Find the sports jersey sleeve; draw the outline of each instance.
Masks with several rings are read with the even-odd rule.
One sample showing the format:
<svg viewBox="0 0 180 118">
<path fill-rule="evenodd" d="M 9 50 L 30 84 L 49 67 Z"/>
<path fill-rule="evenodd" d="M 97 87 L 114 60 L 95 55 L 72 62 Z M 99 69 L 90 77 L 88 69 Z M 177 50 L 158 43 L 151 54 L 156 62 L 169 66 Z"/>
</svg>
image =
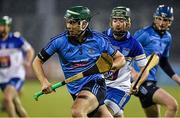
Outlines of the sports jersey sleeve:
<svg viewBox="0 0 180 118">
<path fill-rule="evenodd" d="M 21 33 L 17 34 L 19 32 L 15 32 L 14 34 L 13 32 L 13 36 L 17 41 L 18 39 L 18 43 L 22 50 L 25 52 L 31 48 L 31 45 L 19 34 Z"/>
<path fill-rule="evenodd" d="M 99 44 L 101 48 L 101 50 L 100 48 L 101 52 L 108 52 L 108 54 L 112 56 L 115 55 L 116 51 L 112 46 L 112 45 L 109 40 L 105 35 L 102 40 L 102 41 L 99 42 Z"/>
<path fill-rule="evenodd" d="M 143 47 L 148 44 L 148 43 L 147 39 L 148 35 L 145 31 L 144 33 L 144 30 L 140 30 L 136 32 L 135 31 L 134 37 L 136 40 L 140 42 Z"/>
<path fill-rule="evenodd" d="M 50 58 L 53 54 L 55 54 L 58 49 L 60 49 L 60 45 L 62 44 L 62 40 L 54 39 L 52 39 L 41 51 L 40 53 L 39 51 L 38 57 L 44 62 Z"/>
<path fill-rule="evenodd" d="M 22 49 L 25 51 L 27 51 L 31 49 L 32 48 L 30 44 L 31 43 L 28 43 L 25 39 L 23 42 Z"/>
<path fill-rule="evenodd" d="M 169 39 L 170 39 L 162 55 L 164 57 L 169 57 L 169 53 L 171 48 L 172 43 L 172 39 L 171 35 L 169 35 Z"/>
<path fill-rule="evenodd" d="M 133 45 L 133 52 L 132 52 L 135 58 L 135 60 L 138 66 L 141 67 L 145 66 L 147 62 L 147 59 L 142 46 L 139 42 L 135 41 Z"/>
</svg>

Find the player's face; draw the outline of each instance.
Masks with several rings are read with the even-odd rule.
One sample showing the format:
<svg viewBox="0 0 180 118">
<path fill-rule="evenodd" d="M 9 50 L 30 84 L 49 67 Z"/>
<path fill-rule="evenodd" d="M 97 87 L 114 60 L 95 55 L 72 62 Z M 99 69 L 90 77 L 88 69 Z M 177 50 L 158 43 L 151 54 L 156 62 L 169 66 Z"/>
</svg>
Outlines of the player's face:
<svg viewBox="0 0 180 118">
<path fill-rule="evenodd" d="M 154 24 L 157 29 L 161 31 L 162 30 L 166 30 L 171 26 L 172 22 L 169 18 L 158 16 L 156 16 L 154 20 Z"/>
<path fill-rule="evenodd" d="M 72 36 L 78 36 L 79 35 L 81 31 L 80 26 L 80 22 L 75 20 L 66 20 L 66 27 L 69 32 L 69 35 Z"/>
<path fill-rule="evenodd" d="M 0 23 L 0 38 L 2 38 L 7 35 L 9 31 L 9 27 L 6 25 L 1 25 Z"/>
<path fill-rule="evenodd" d="M 112 29 L 117 32 L 127 31 L 128 29 L 128 23 L 126 19 L 120 18 L 113 18 L 112 21 Z"/>
</svg>

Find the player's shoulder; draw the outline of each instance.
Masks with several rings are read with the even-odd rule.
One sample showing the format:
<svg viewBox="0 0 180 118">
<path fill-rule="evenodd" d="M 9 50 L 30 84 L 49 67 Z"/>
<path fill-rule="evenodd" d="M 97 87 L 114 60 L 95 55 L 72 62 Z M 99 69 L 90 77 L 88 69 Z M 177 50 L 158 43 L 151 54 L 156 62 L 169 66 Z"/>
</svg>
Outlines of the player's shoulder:
<svg viewBox="0 0 180 118">
<path fill-rule="evenodd" d="M 172 37 L 170 32 L 168 31 L 166 31 L 166 35 L 171 38 Z"/>
<path fill-rule="evenodd" d="M 140 36 L 144 36 L 149 35 L 152 33 L 152 27 L 150 26 L 146 26 L 142 28 L 137 30 L 134 34 L 135 39 L 136 38 Z"/>
<path fill-rule="evenodd" d="M 61 39 L 66 37 L 67 35 L 67 31 L 65 31 L 61 33 L 52 37 L 51 40 Z"/>
<path fill-rule="evenodd" d="M 96 37 L 94 38 L 102 40 L 103 39 L 108 40 L 108 36 L 101 32 L 96 31 L 92 31 L 93 37 Z"/>
<path fill-rule="evenodd" d="M 65 41 L 67 38 L 66 39 L 67 35 L 67 31 L 65 31 L 61 33 L 50 38 L 50 42 L 56 41 L 60 42 L 58 41 Z"/>
<path fill-rule="evenodd" d="M 10 40 L 13 42 L 24 42 L 24 38 L 22 37 L 20 32 L 10 32 L 9 35 Z"/>
</svg>

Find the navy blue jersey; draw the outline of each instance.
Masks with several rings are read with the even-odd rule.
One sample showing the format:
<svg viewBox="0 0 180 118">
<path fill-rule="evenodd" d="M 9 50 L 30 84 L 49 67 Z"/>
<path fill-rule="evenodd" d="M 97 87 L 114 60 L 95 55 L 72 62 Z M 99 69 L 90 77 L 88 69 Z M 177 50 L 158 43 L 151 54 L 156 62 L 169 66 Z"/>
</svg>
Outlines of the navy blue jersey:
<svg viewBox="0 0 180 118">
<path fill-rule="evenodd" d="M 114 55 L 116 51 L 112 48 L 106 40 L 107 40 L 105 36 L 102 34 L 97 32 L 91 31 L 90 30 L 90 35 L 87 36 L 86 40 L 82 43 L 72 43 L 72 42 L 68 37 L 68 33 L 66 32 L 63 33 L 51 39 L 51 40 L 48 44 L 44 49 L 45 50 L 47 54 L 52 55 L 55 53 L 57 53 L 59 57 L 60 62 L 66 79 L 74 75 L 89 69 L 89 68 L 93 66 L 98 58 L 101 54 L 103 52 L 107 52 L 108 54 L 113 56 Z M 102 79 L 102 74 L 95 74 L 88 76 L 81 79 L 68 84 L 68 89 L 71 94 L 76 94 L 83 86 L 84 85 L 91 80 Z"/>
<path fill-rule="evenodd" d="M 135 38 L 140 42 L 144 49 L 147 56 L 148 56 L 154 52 L 156 53 L 161 57 L 169 57 L 169 53 L 171 45 L 172 40 L 171 35 L 167 30 L 162 37 L 154 30 L 152 26 L 147 26 L 149 27 L 146 27 L 137 31 L 134 35 Z M 157 66 L 155 66 L 150 72 L 148 79 L 148 80 L 157 81 L 156 77 L 155 76 L 155 75 L 157 71 Z M 136 68 L 138 71 L 137 67 Z"/>
</svg>

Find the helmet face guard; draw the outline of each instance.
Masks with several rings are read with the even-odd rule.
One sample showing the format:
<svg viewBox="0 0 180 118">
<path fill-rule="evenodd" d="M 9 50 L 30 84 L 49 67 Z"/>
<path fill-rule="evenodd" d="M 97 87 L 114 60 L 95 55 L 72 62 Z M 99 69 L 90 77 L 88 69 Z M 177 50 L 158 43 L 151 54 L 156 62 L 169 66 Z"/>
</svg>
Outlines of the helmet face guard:
<svg viewBox="0 0 180 118">
<path fill-rule="evenodd" d="M 171 26 L 172 22 L 174 19 L 173 12 L 173 8 L 169 6 L 161 5 L 159 5 L 156 10 L 154 14 L 154 20 L 153 24 L 154 28 L 160 31 L 161 32 L 166 32 L 164 31 L 169 30 L 170 26 Z"/>
<path fill-rule="evenodd" d="M 124 33 L 125 35 L 128 29 L 129 29 L 131 25 L 130 14 L 130 9 L 126 7 L 122 6 L 117 6 L 119 7 L 115 7 L 112 11 L 110 19 L 110 25 L 113 31 L 113 34 L 120 37 L 124 35 Z M 117 29 L 121 29 L 120 28 L 116 29 L 116 26 L 113 25 L 113 22 L 117 20 L 121 20 L 124 21 L 125 24 L 121 26 L 121 28 L 123 30 L 119 30 Z"/>
</svg>

